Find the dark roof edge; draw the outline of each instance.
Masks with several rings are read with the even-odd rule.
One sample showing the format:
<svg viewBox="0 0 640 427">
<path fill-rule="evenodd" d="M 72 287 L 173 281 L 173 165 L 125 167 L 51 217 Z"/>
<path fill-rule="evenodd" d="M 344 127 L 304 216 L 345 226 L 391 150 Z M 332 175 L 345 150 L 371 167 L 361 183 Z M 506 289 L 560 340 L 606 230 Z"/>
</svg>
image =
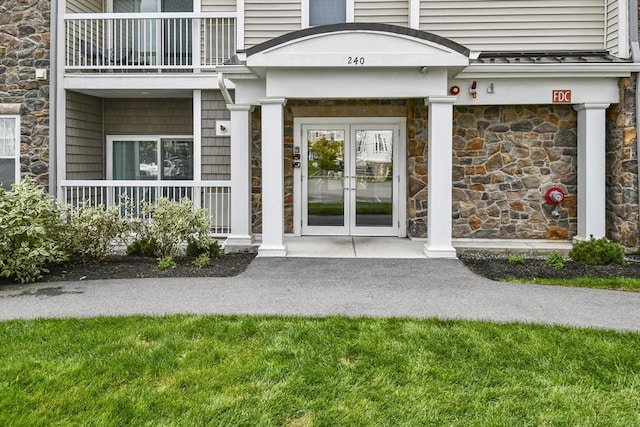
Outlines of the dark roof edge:
<svg viewBox="0 0 640 427">
<path fill-rule="evenodd" d="M 353 31 L 375 31 L 408 36 L 433 42 L 453 50 L 465 56 L 469 56 L 470 50 L 467 48 L 449 39 L 444 38 L 431 33 L 399 26 L 389 24 L 375 23 L 341 23 L 312 27 L 288 33 L 252 47 L 246 50 L 247 57 L 271 48 L 297 39 L 320 34 L 326 34 L 334 32 Z"/>
<path fill-rule="evenodd" d="M 561 51 L 485 51 L 481 52 L 476 61 L 481 62 L 488 60 L 513 60 L 526 59 L 531 60 L 550 59 L 554 59 L 558 62 L 595 62 L 612 63 L 621 63 L 632 62 L 632 59 L 620 58 L 615 56 L 604 50 L 567 51 Z"/>
</svg>

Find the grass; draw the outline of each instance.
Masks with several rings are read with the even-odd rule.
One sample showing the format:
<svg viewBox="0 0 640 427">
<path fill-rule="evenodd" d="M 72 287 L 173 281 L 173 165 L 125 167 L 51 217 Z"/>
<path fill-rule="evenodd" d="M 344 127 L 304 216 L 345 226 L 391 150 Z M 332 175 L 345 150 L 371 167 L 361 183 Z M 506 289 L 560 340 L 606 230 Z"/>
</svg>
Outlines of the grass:
<svg viewBox="0 0 640 427">
<path fill-rule="evenodd" d="M 640 279 L 627 277 L 607 278 L 581 277 L 582 278 L 565 279 L 543 278 L 524 279 L 520 278 L 513 278 L 505 279 L 504 282 L 542 284 L 589 288 L 615 290 L 636 292 L 640 292 Z"/>
<path fill-rule="evenodd" d="M 318 319 L 269 317 L 173 316 L 21 321 L 0 322 L 0 426 L 103 425 L 338 426 L 462 426 L 545 425 L 618 426 L 640 425 L 640 334 L 529 325 L 455 321 L 391 319 L 352 319 L 337 317 Z"/>
</svg>

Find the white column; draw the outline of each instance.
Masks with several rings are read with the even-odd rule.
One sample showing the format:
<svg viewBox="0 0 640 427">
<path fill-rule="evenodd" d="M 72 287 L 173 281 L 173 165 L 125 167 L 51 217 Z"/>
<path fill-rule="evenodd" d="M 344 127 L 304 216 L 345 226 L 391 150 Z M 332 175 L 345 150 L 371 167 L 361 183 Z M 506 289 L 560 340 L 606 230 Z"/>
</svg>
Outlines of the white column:
<svg viewBox="0 0 640 427">
<path fill-rule="evenodd" d="M 249 248 L 254 240 L 251 230 L 251 140 L 250 136 L 251 129 L 250 116 L 253 109 L 252 105 L 227 105 L 230 115 L 231 127 L 230 131 L 231 175 L 231 233 L 225 242 L 225 251 L 232 252 Z"/>
<path fill-rule="evenodd" d="M 284 133 L 283 108 L 286 102 L 286 98 L 262 98 L 258 100 L 262 107 L 262 232 L 262 242 L 258 251 L 258 256 L 286 256 L 287 249 L 283 242 L 284 232 L 284 159 Z"/>
<path fill-rule="evenodd" d="M 54 118 L 55 120 L 55 152 L 50 152 L 50 156 L 55 158 L 55 163 L 56 171 L 55 175 L 56 183 L 56 193 L 58 201 L 63 201 L 66 199 L 61 186 L 62 180 L 67 180 L 66 171 L 66 114 L 67 94 L 64 88 L 64 78 L 66 47 L 65 23 L 64 19 L 66 11 L 66 2 L 63 0 L 57 0 L 57 21 L 55 41 L 55 55 L 52 59 L 52 69 L 56 68 L 51 75 L 55 77 L 56 81 L 55 88 L 55 106 L 52 105 L 50 110 L 55 112 Z"/>
<path fill-rule="evenodd" d="M 575 105 L 574 108 L 577 112 L 577 128 L 578 162 L 577 166 L 578 182 L 578 222 L 577 239 L 588 239 L 592 234 L 594 238 L 604 237 L 606 233 L 606 145 L 606 109 L 610 104 L 585 104 Z"/>
<path fill-rule="evenodd" d="M 427 225 L 428 237 L 428 242 L 425 246 L 424 253 L 430 258 L 456 258 L 456 252 L 452 245 L 452 136 L 453 104 L 456 97 L 440 96 L 426 98 L 428 109 L 428 221 Z"/>
</svg>

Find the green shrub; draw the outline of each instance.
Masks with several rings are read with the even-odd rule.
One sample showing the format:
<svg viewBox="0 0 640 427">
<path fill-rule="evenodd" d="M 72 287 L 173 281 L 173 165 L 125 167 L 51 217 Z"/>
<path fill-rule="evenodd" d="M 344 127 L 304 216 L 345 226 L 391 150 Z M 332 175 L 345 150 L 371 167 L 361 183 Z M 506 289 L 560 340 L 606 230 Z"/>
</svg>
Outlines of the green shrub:
<svg viewBox="0 0 640 427">
<path fill-rule="evenodd" d="M 142 210 L 145 217 L 134 224 L 134 229 L 137 233 L 139 239 L 146 239 L 147 242 L 155 242 L 154 255 L 161 258 L 180 255 L 181 244 L 190 243 L 202 248 L 208 248 L 214 240 L 210 235 L 211 224 L 205 209 L 195 208 L 193 202 L 188 199 L 183 199 L 179 202 L 172 201 L 167 198 L 161 198 L 153 203 L 144 203 Z"/>
<path fill-rule="evenodd" d="M 216 258 L 220 255 L 221 251 L 220 245 L 217 240 L 213 240 L 209 245 L 209 247 L 201 247 L 195 242 L 191 242 L 187 244 L 186 251 L 186 256 L 191 258 L 195 258 L 201 255 L 206 255 L 210 258 Z"/>
<path fill-rule="evenodd" d="M 70 206 L 64 206 L 64 216 L 63 231 L 61 235 L 60 242 L 70 256 L 83 262 L 103 259 L 107 254 L 109 248 L 113 243 L 122 241 L 129 228 L 129 223 L 121 218 L 117 205 L 107 209 L 102 205 L 92 207 L 85 202 L 78 208 Z"/>
<path fill-rule="evenodd" d="M 569 256 L 572 260 L 590 265 L 600 265 L 615 264 L 624 265 L 624 247 L 617 243 L 611 241 L 605 237 L 594 239 L 592 235 L 589 240 L 587 240 L 575 243 L 569 254 Z"/>
<path fill-rule="evenodd" d="M 44 190 L 32 178 L 26 178 L 21 183 L 12 185 L 12 191 L 7 191 L 0 186 L 0 276 L 14 279 L 22 283 L 32 282 L 40 278 L 43 272 L 48 272 L 45 265 L 63 262 L 67 257 L 66 253 L 57 242 L 61 232 L 60 213 Z"/>
<path fill-rule="evenodd" d="M 167 257 L 162 257 L 158 259 L 158 263 L 157 265 L 159 269 L 163 270 L 167 269 L 176 268 L 177 266 L 176 262 L 174 260 L 171 256 L 165 256 Z"/>
<path fill-rule="evenodd" d="M 210 257 L 206 254 L 203 253 L 196 258 L 192 261 L 192 265 L 193 265 L 199 268 L 204 268 L 209 266 L 211 261 Z"/>
<path fill-rule="evenodd" d="M 524 263 L 524 259 L 522 255 L 516 254 L 510 254 L 507 258 L 508 263 L 512 265 L 521 264 L 523 264 Z"/>
<path fill-rule="evenodd" d="M 152 257 L 155 255 L 157 246 L 155 241 L 151 239 L 145 238 L 141 238 L 136 240 L 129 244 L 126 248 L 126 254 L 129 256 L 139 256 Z"/>
<path fill-rule="evenodd" d="M 546 259 L 546 263 L 547 265 L 556 269 L 561 269 L 565 267 L 565 261 L 563 257 L 560 253 L 556 252 L 552 252 L 554 253 L 549 254 Z"/>
</svg>

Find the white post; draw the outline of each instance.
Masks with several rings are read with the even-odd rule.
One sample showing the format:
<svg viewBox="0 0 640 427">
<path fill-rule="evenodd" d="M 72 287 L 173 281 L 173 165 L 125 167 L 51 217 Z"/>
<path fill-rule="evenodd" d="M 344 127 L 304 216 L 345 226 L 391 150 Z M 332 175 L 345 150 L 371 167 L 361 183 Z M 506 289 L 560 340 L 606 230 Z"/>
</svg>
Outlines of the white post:
<svg viewBox="0 0 640 427">
<path fill-rule="evenodd" d="M 230 113 L 231 130 L 230 128 L 231 150 L 231 232 L 225 242 L 225 252 L 232 252 L 247 249 L 252 245 L 254 239 L 251 229 L 251 159 L 250 116 L 253 109 L 251 105 L 230 105 L 226 105 Z"/>
<path fill-rule="evenodd" d="M 420 0 L 409 0 L 409 27 L 413 29 L 420 29 Z"/>
<path fill-rule="evenodd" d="M 244 35 L 245 29 L 245 0 L 237 0 L 236 3 L 237 16 L 236 19 L 236 51 L 245 51 L 245 39 Z M 232 52 L 233 55 L 236 52 Z"/>
<path fill-rule="evenodd" d="M 582 104 L 573 106 L 577 113 L 577 128 L 578 162 L 577 166 L 578 182 L 578 222 L 577 239 L 588 239 L 592 234 L 594 238 L 604 237 L 606 233 L 606 128 L 606 109 L 610 104 Z"/>
<path fill-rule="evenodd" d="M 262 242 L 258 251 L 258 256 L 286 256 L 287 248 L 283 243 L 284 231 L 284 159 L 284 133 L 283 108 L 286 102 L 286 98 L 263 98 L 259 99 L 262 108 L 262 237 Z"/>
<path fill-rule="evenodd" d="M 453 104 L 456 97 L 442 96 L 436 96 L 425 99 L 429 108 L 428 115 L 428 221 L 427 225 L 428 237 L 428 242 L 425 246 L 424 253 L 430 258 L 456 258 L 456 252 L 452 245 L 452 136 Z"/>
<path fill-rule="evenodd" d="M 193 90 L 193 150 L 194 158 L 193 179 L 196 181 L 202 181 L 202 90 Z M 197 186 L 193 188 L 192 201 L 196 207 L 201 207 L 202 200 L 201 197 L 201 187 Z"/>
<path fill-rule="evenodd" d="M 56 153 L 50 153 L 50 156 L 55 156 L 56 173 L 55 173 L 57 197 L 59 201 L 64 201 L 63 189 L 61 185 L 61 181 L 67 179 L 66 172 L 66 91 L 64 87 L 65 61 L 67 50 L 65 31 L 65 23 L 64 18 L 66 14 L 66 2 L 63 0 L 56 0 L 58 8 L 56 35 L 55 40 L 57 44 L 56 53 L 56 57 L 51 59 L 56 68 L 54 76 L 56 80 L 55 89 L 55 101 L 56 105 L 51 107 L 55 112 L 55 145 Z"/>
</svg>

